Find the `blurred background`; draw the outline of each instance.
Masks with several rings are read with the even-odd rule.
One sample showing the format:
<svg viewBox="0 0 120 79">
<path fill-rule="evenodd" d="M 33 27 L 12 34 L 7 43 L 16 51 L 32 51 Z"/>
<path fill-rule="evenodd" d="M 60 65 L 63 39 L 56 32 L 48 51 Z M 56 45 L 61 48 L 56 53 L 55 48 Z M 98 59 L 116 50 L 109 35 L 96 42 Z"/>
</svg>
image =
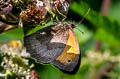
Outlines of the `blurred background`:
<svg viewBox="0 0 120 79">
<path fill-rule="evenodd" d="M 120 79 L 120 0 L 72 0 L 69 11 L 67 17 L 67 21 L 70 22 L 74 22 L 77 26 L 74 30 L 78 39 L 81 51 L 81 65 L 78 71 L 75 75 L 71 75 L 63 73 L 52 65 L 48 65 L 36 64 L 35 66 L 35 70 L 38 72 L 41 79 Z M 80 24 L 81 19 L 85 16 L 88 11 L 89 7 L 91 9 L 90 11 L 81 23 Z M 18 35 L 14 35 L 19 38 Z M 31 62 L 34 62 L 32 59 Z M 9 33 L 8 37 L 10 35 Z M 3 40 L 4 39 L 0 39 L 1 40 Z"/>
</svg>

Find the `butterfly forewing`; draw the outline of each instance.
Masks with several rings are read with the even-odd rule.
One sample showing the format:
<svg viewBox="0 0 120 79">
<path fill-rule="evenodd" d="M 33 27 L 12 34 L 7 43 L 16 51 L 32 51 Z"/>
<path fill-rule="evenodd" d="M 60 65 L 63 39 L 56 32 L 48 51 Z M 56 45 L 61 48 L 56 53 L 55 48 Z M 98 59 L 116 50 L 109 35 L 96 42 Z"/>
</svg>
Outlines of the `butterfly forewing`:
<svg viewBox="0 0 120 79">
<path fill-rule="evenodd" d="M 78 42 L 72 29 L 70 29 L 67 31 L 69 35 L 68 36 L 68 42 L 67 40 L 66 46 L 64 50 L 61 55 L 56 58 L 53 62 L 53 64 L 64 71 L 69 72 L 75 73 L 79 67 L 78 67 L 80 64 L 80 52 Z"/>
</svg>

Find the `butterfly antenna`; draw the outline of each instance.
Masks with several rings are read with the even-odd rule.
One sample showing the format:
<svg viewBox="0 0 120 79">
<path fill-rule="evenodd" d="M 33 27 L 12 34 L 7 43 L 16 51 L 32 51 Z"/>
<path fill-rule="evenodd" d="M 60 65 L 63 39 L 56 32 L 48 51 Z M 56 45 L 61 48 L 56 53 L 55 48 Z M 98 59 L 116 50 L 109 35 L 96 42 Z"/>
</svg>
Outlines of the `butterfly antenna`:
<svg viewBox="0 0 120 79">
<path fill-rule="evenodd" d="M 74 25 L 77 26 L 80 24 L 81 24 L 81 23 L 89 13 L 90 11 L 90 7 L 87 12 L 84 16 L 80 21 L 78 25 Z M 78 31 L 79 30 L 83 35 L 85 33 L 82 31 L 77 27 L 76 27 Z M 74 21 L 73 23 L 75 24 Z"/>
<path fill-rule="evenodd" d="M 72 21 L 72 25 L 73 23 L 75 25 L 77 30 L 81 32 L 83 34 L 85 33 L 82 31 L 76 26 L 79 26 Z"/>
<path fill-rule="evenodd" d="M 81 23 L 86 17 L 89 13 L 91 9 L 89 8 L 87 12 L 84 16 L 80 21 L 79 23 Z"/>
<path fill-rule="evenodd" d="M 78 31 L 79 30 L 83 35 L 85 33 L 82 31 L 77 27 L 76 27 Z"/>
</svg>

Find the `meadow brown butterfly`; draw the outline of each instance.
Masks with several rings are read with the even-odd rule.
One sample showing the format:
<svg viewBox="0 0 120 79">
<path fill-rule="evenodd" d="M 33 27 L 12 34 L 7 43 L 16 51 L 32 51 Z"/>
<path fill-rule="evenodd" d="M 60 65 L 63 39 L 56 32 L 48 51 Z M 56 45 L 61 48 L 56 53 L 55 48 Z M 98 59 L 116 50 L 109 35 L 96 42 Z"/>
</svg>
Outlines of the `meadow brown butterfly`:
<svg viewBox="0 0 120 79">
<path fill-rule="evenodd" d="M 34 34 L 31 35 L 26 37 L 25 38 L 24 44 L 31 56 L 32 57 L 38 61 L 38 62 L 45 63 L 49 63 L 54 65 L 54 66 L 67 73 L 71 73 L 72 74 L 76 73 L 79 67 L 81 58 L 80 52 L 79 45 L 74 32 L 73 29 L 74 25 L 71 23 L 64 22 L 60 22 L 56 24 L 46 28 L 40 30 Z"/>
</svg>

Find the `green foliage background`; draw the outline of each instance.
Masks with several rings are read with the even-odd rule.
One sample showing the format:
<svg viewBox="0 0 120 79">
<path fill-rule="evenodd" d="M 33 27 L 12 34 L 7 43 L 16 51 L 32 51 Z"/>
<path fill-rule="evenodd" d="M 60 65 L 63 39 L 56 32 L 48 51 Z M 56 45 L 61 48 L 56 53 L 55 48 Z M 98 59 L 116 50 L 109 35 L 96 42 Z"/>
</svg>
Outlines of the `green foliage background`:
<svg viewBox="0 0 120 79">
<path fill-rule="evenodd" d="M 120 16 L 120 1 L 118 0 L 111 0 L 111 4 L 107 16 L 102 15 L 101 12 L 102 0 L 73 0 L 70 6 L 70 12 L 69 10 L 67 21 L 71 22 L 74 21 L 77 25 L 78 23 L 78 27 L 74 29 L 80 45 L 82 56 L 82 60 L 80 68 L 76 75 L 69 75 L 62 72 L 58 70 L 58 69 L 51 65 L 37 64 L 36 62 L 35 68 L 39 74 L 41 78 L 42 79 L 102 79 L 102 78 L 97 77 L 100 76 L 106 77 L 104 79 L 120 79 Z M 24 38 L 23 31 L 22 29 L 15 29 L 4 33 L 0 34 L 0 41 L 8 41 L 13 40 L 15 39 L 20 40 L 23 42 Z M 110 65 L 114 63 L 115 62 L 119 62 L 118 64 L 115 64 L 111 69 L 110 67 L 110 72 L 106 75 L 105 76 L 100 74 L 100 72 L 105 72 L 100 70 L 103 68 L 109 68 Z M 91 8 L 91 10 L 89 14 L 87 16 L 82 23 L 79 24 L 80 19 L 86 14 L 89 8 Z M 101 45 L 100 48 L 100 50 L 96 51 L 95 51 L 97 47 L 96 46 L 99 41 Z M 79 28 L 83 33 L 84 31 L 83 35 L 78 29 Z M 34 60 L 31 60 L 31 62 L 35 62 Z M 107 58 L 104 57 L 108 56 L 107 57 Z"/>
</svg>

